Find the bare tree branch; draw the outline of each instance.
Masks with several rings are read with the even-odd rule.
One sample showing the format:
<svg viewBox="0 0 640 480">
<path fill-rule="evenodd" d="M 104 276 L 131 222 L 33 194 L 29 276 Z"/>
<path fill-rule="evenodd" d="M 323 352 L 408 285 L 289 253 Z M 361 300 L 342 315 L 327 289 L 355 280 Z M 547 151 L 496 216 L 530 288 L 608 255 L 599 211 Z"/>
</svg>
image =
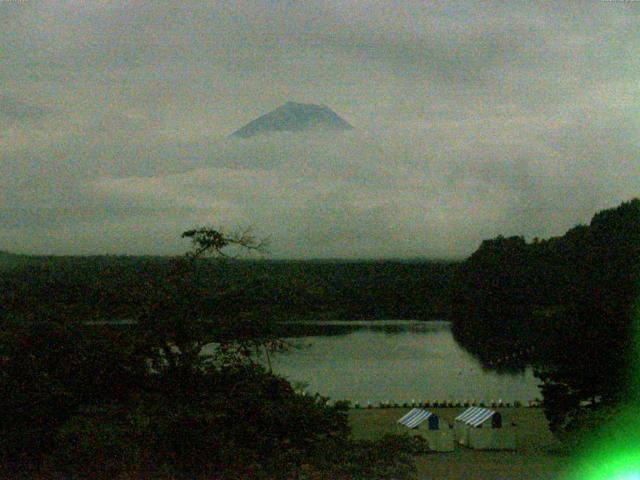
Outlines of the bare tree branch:
<svg viewBox="0 0 640 480">
<path fill-rule="evenodd" d="M 188 230 L 182 233 L 182 238 L 190 238 L 193 244 L 193 251 L 187 254 L 188 259 L 196 259 L 208 254 L 226 258 L 230 257 L 224 250 L 230 247 L 236 247 L 249 252 L 256 252 L 265 253 L 268 241 L 266 239 L 256 237 L 253 233 L 251 227 L 239 229 L 235 232 L 227 233 L 213 227 L 199 227 L 199 228 Z"/>
</svg>

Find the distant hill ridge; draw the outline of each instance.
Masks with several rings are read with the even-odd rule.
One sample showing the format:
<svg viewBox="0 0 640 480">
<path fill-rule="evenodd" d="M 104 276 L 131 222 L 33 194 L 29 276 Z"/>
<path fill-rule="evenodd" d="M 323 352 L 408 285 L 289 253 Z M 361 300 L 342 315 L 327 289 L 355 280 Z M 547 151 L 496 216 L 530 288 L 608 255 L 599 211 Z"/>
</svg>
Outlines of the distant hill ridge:
<svg viewBox="0 0 640 480">
<path fill-rule="evenodd" d="M 298 132 L 315 129 L 336 130 L 353 130 L 352 126 L 329 108 L 323 105 L 298 103 L 290 101 L 274 110 L 255 119 L 233 133 L 231 137 L 248 138 L 260 134 L 276 132 Z"/>
</svg>

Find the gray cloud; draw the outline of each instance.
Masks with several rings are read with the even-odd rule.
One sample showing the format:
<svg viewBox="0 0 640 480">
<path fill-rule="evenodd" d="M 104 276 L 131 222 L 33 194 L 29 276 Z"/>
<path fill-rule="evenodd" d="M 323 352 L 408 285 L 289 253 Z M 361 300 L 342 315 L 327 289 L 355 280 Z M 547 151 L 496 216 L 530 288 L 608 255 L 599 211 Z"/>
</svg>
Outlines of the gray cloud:
<svg viewBox="0 0 640 480">
<path fill-rule="evenodd" d="M 110 2 L 0 2 L 0 122 L 0 247 L 14 251 L 68 253 L 170 253 L 182 251 L 179 232 L 196 224 L 254 225 L 258 233 L 271 236 L 274 257 L 465 256 L 484 238 L 502 233 L 544 237 L 559 234 L 599 210 L 636 195 L 640 177 L 639 6 L 630 2 L 601 2 L 590 4 L 448 3 L 362 1 L 357 3 L 336 1 L 308 5 L 298 2 Z M 231 131 L 288 100 L 326 103 L 358 129 L 336 137 L 284 134 L 242 141 L 225 138 Z"/>
<path fill-rule="evenodd" d="M 7 96 L 0 96 L 0 118 L 8 122 L 16 122 L 34 120 L 40 119 L 50 113 L 48 109 L 22 102 L 14 98 Z"/>
</svg>

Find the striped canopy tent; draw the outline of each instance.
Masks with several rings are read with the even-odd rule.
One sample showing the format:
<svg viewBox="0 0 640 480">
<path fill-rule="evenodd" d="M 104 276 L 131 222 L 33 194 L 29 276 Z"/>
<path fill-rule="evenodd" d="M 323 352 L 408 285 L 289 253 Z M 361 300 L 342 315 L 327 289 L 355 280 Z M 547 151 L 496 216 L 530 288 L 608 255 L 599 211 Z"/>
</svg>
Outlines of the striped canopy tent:
<svg viewBox="0 0 640 480">
<path fill-rule="evenodd" d="M 426 410 L 419 408 L 414 408 L 398 420 L 398 429 L 405 429 L 402 427 L 408 427 L 410 435 L 417 435 L 422 437 L 426 440 L 429 450 L 441 452 L 450 452 L 454 450 L 454 436 L 446 421 L 441 424 L 438 416 Z M 428 428 L 421 428 L 419 427 L 426 422 Z"/>
<path fill-rule="evenodd" d="M 502 425 L 500 413 L 490 409 L 481 407 L 471 407 L 455 418 L 455 420 L 474 427 L 479 427 L 490 418 L 491 420 L 491 428 L 501 428 Z"/>
<path fill-rule="evenodd" d="M 500 413 L 490 409 L 481 407 L 471 407 L 455 418 L 454 427 L 454 434 L 457 441 L 461 444 L 475 449 L 500 450 L 506 449 L 511 450 L 516 449 L 516 438 L 515 429 L 511 427 L 507 428 L 503 428 L 502 421 L 502 417 Z"/>
<path fill-rule="evenodd" d="M 428 420 L 428 428 L 431 430 L 437 430 L 439 427 L 439 421 L 436 415 L 426 410 L 418 408 L 414 408 L 398 420 L 398 423 L 411 429 L 415 429 L 423 422 Z"/>
</svg>

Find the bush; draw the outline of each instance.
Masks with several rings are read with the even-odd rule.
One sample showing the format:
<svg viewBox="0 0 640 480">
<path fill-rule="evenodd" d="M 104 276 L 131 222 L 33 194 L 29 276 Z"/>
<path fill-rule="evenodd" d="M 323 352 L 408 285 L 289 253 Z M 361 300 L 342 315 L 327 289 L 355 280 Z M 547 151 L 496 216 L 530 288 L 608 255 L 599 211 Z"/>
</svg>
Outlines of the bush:
<svg viewBox="0 0 640 480">
<path fill-rule="evenodd" d="M 427 451 L 426 441 L 422 437 L 405 435 L 385 435 L 380 441 L 349 441 L 347 445 L 339 449 L 327 449 L 322 451 L 320 457 L 316 457 L 313 464 L 307 464 L 303 472 L 308 480 L 333 479 L 356 480 L 374 479 L 387 480 L 405 478 L 410 477 L 415 470 L 415 463 L 414 456 Z"/>
<path fill-rule="evenodd" d="M 140 468 L 145 451 L 145 443 L 133 417 L 126 407 L 115 405 L 87 409 L 73 416 L 59 429 L 55 437 L 56 448 L 48 457 L 48 466 L 51 470 L 62 473 L 66 478 L 114 478 Z M 148 460 L 149 466 L 154 463 Z"/>
</svg>

